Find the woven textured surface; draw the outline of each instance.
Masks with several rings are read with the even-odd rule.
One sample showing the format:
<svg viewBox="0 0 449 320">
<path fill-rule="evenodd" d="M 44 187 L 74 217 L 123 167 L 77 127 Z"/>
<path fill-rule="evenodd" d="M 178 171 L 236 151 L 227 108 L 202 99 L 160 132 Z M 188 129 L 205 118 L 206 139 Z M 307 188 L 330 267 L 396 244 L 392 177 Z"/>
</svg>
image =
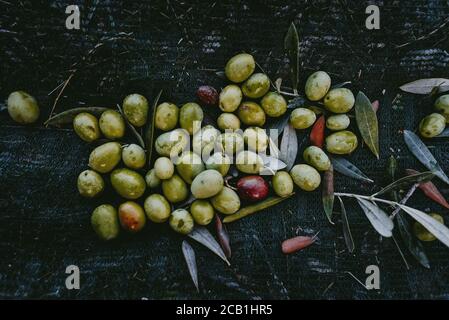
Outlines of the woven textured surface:
<svg viewBox="0 0 449 320">
<path fill-rule="evenodd" d="M 56 95 L 47 94 L 77 69 L 58 104 L 56 112 L 82 105 L 113 106 L 129 92 L 141 92 L 151 99 L 160 88 L 164 89 L 164 99 L 181 103 L 194 100 L 195 89 L 202 84 L 225 85 L 213 72 L 222 69 L 229 56 L 241 51 L 251 52 L 273 79 L 288 76 L 283 48 L 283 36 L 292 20 L 300 28 L 302 81 L 315 69 L 328 70 L 335 83 L 351 79 L 354 91 L 362 90 L 372 99 L 380 99 L 381 158 L 378 162 L 366 148 L 360 148 L 349 159 L 376 181 L 376 186 L 364 185 L 340 175 L 336 176 L 336 190 L 367 193 L 387 183 L 383 169 L 390 154 L 398 155 L 401 168 L 423 169 L 406 149 L 402 139 L 401 129 L 414 129 L 421 118 L 432 110 L 429 100 L 398 93 L 398 85 L 419 78 L 434 76 L 449 77 L 448 27 L 399 50 L 396 46 L 428 34 L 439 27 L 449 15 L 448 1 L 376 1 L 381 10 L 381 31 L 369 31 L 364 28 L 366 1 L 275 1 L 239 1 L 190 1 L 181 3 L 174 1 L 94 1 L 0 1 L 0 100 L 4 100 L 11 91 L 22 89 L 36 96 L 41 106 L 43 120 L 47 118 Z M 362 213 L 351 201 L 345 201 L 356 246 L 355 255 L 346 253 L 340 221 L 330 227 L 322 211 L 320 192 L 298 194 L 283 204 L 228 226 L 233 248 L 232 266 L 228 268 L 206 249 L 195 243 L 201 291 L 196 293 L 190 280 L 180 250 L 182 238 L 169 231 L 167 226 L 150 226 L 137 236 L 121 236 L 119 241 L 105 244 L 98 241 L 89 226 L 90 211 L 104 200 L 116 204 L 120 201 L 109 192 L 101 200 L 87 201 L 76 193 L 76 176 L 87 167 L 87 158 L 92 147 L 81 142 L 71 130 L 16 126 L 3 111 L 0 116 L 0 294 L 2 298 L 206 298 L 280 298 L 344 299 L 389 298 L 449 298 L 449 250 L 437 241 L 425 246 L 432 265 L 431 271 L 423 269 L 407 254 L 411 269 L 407 271 L 392 241 L 379 238 Z M 319 241 L 305 251 L 286 257 L 280 251 L 281 240 L 299 234 L 314 234 L 319 231 Z M 364 281 L 366 265 L 378 264 L 381 274 L 381 290 L 367 291 L 346 272 L 350 272 Z M 65 30 L 65 7 L 74 2 L 80 4 L 82 31 Z M 81 273 L 81 289 L 69 291 L 65 287 L 65 267 L 71 264 L 79 266 Z M 433 140 L 428 143 L 444 169 L 449 172 L 448 146 L 446 142 Z M 423 210 L 442 212 L 442 208 L 429 202 L 418 191 L 410 203 Z M 300 142 L 308 132 L 298 132 Z"/>
</svg>

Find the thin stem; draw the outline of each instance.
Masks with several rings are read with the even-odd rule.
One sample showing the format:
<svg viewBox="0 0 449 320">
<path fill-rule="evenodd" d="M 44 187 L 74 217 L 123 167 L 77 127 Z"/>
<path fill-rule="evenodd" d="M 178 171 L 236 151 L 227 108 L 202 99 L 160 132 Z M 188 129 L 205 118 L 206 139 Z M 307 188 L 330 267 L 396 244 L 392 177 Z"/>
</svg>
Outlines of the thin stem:
<svg viewBox="0 0 449 320">
<path fill-rule="evenodd" d="M 392 238 L 397 249 L 405 265 L 407 270 L 411 270 L 410 269 L 409 265 L 401 249 L 394 236 L 393 234 L 392 237 Z"/>
<path fill-rule="evenodd" d="M 378 198 L 371 196 L 366 196 L 354 194 L 344 193 L 336 193 L 333 195 L 343 197 L 360 198 L 365 199 L 371 201 L 379 202 L 395 206 L 399 205 L 399 203 L 392 201 Z"/>
<path fill-rule="evenodd" d="M 404 197 L 399 203 L 401 205 L 405 205 L 406 203 L 413 194 L 419 185 L 420 184 L 414 184 L 407 193 Z M 399 207 L 398 205 L 392 213 L 392 217 L 393 219 L 396 215 L 401 209 L 400 205 Z"/>
</svg>

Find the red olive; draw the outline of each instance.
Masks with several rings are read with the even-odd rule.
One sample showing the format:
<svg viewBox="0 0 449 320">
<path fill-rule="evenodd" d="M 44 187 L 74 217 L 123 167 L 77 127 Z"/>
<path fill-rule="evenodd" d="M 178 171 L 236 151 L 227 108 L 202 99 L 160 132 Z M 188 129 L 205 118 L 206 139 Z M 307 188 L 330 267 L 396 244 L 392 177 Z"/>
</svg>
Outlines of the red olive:
<svg viewBox="0 0 449 320">
<path fill-rule="evenodd" d="M 238 180 L 237 185 L 237 190 L 241 198 L 250 201 L 256 201 L 261 200 L 267 197 L 269 190 L 269 186 L 267 182 L 261 177 L 256 175 L 248 176 L 242 178 Z"/>
<path fill-rule="evenodd" d="M 210 105 L 212 106 L 217 104 L 218 100 L 218 93 L 216 89 L 211 86 L 205 85 L 198 87 L 197 94 L 198 98 L 200 102 L 206 105 Z"/>
</svg>

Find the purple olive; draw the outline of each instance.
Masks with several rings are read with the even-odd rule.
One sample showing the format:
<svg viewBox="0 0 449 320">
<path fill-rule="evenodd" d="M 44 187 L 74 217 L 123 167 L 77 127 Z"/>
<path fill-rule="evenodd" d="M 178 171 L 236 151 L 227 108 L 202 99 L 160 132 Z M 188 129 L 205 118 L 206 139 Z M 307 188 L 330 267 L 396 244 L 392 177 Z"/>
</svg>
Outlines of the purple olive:
<svg viewBox="0 0 449 320">
<path fill-rule="evenodd" d="M 237 190 L 241 198 L 250 201 L 257 201 L 262 200 L 268 196 L 269 186 L 267 182 L 260 176 L 253 175 L 251 176 L 247 176 L 242 178 L 238 180 L 237 185 Z"/>
</svg>

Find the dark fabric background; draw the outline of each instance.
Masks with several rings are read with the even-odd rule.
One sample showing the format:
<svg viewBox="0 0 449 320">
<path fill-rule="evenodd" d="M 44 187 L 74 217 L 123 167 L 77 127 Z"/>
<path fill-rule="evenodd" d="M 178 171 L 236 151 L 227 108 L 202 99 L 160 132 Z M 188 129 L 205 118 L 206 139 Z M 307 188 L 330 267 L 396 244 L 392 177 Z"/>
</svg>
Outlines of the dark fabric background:
<svg viewBox="0 0 449 320">
<path fill-rule="evenodd" d="M 203 247 L 193 242 L 199 268 L 200 293 L 196 293 L 188 274 L 180 249 L 182 239 L 164 226 L 149 225 L 141 234 L 133 237 L 124 235 L 116 242 L 100 243 L 89 226 L 90 211 L 101 202 L 120 203 L 111 191 L 102 199 L 89 201 L 79 196 L 76 190 L 76 176 L 87 167 L 87 159 L 92 146 L 81 142 L 70 129 L 43 128 L 42 122 L 47 118 L 56 95 L 52 90 L 77 69 L 58 104 L 56 112 L 82 105 L 95 106 L 115 106 L 130 92 L 140 92 L 152 100 L 159 89 L 164 89 L 163 99 L 181 104 L 195 99 L 195 90 L 201 83 L 222 87 L 226 83 L 215 75 L 232 55 L 242 51 L 251 52 L 272 78 L 282 77 L 288 81 L 287 61 L 283 51 L 283 37 L 291 21 L 295 21 L 300 31 L 301 49 L 301 84 L 313 70 L 321 69 L 330 72 L 334 83 L 351 80 L 355 91 L 362 90 L 373 100 L 380 99 L 381 159 L 377 161 L 367 148 L 360 148 L 349 159 L 376 181 L 376 185 L 364 185 L 340 175 L 336 175 L 336 190 L 368 193 L 387 183 L 384 171 L 386 161 L 391 154 L 398 156 L 401 168 L 423 169 L 406 149 L 402 139 L 401 129 L 414 129 L 421 118 L 432 111 L 430 100 L 400 93 L 397 86 L 420 77 L 449 77 L 448 27 L 402 48 L 395 47 L 431 33 L 449 17 L 449 2 L 445 0 L 375 1 L 381 11 L 381 30 L 370 31 L 365 28 L 365 7 L 373 1 L 175 1 L 27 1 L 1 0 L 0 7 L 0 100 L 5 100 L 11 91 L 22 89 L 37 97 L 42 111 L 41 121 L 37 125 L 26 127 L 15 125 L 3 111 L 0 118 L 0 298 L 91 298 L 212 299 L 249 298 L 296 299 L 300 298 L 325 299 L 449 299 L 449 250 L 437 241 L 425 245 L 432 265 L 430 270 L 423 269 L 406 253 L 411 269 L 406 269 L 391 239 L 380 239 L 360 210 L 349 200 L 346 204 L 356 246 L 355 254 L 351 255 L 346 251 L 338 214 L 335 227 L 328 224 L 322 211 L 320 192 L 302 193 L 280 205 L 228 226 L 234 254 L 229 267 Z M 288 256 L 281 254 L 280 244 L 283 239 L 299 234 L 314 234 L 320 230 L 319 241 L 307 250 Z M 381 274 L 381 290 L 367 291 L 346 272 L 350 272 L 364 282 L 366 265 L 378 264 Z M 65 27 L 65 6 L 73 3 L 80 5 L 82 29 L 69 31 Z M 81 289 L 69 291 L 65 287 L 65 267 L 71 264 L 79 266 L 81 273 Z M 427 143 L 444 169 L 449 173 L 448 148 L 446 141 L 432 140 Z M 422 210 L 441 212 L 449 224 L 447 213 L 417 192 L 410 203 Z M 309 133 L 298 132 L 299 142 Z M 447 186 L 437 182 L 447 194 Z"/>
</svg>

